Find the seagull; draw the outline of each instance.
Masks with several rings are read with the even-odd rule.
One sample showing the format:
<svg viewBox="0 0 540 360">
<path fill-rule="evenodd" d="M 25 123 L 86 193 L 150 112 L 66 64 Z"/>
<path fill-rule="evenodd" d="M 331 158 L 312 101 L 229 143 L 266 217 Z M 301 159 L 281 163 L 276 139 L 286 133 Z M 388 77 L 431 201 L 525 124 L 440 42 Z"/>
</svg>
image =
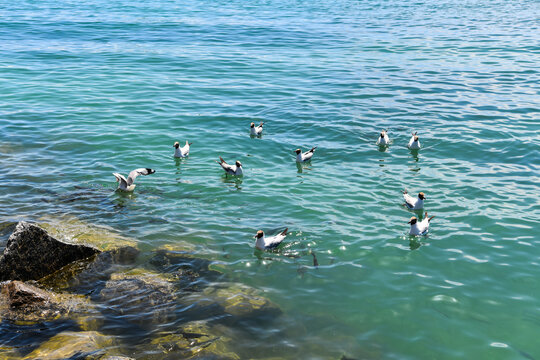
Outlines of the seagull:
<svg viewBox="0 0 540 360">
<path fill-rule="evenodd" d="M 242 165 L 240 161 L 236 161 L 235 165 L 231 165 L 226 163 L 221 156 L 220 158 L 220 162 L 218 162 L 228 175 L 229 174 L 237 176 L 243 176 Z"/>
<path fill-rule="evenodd" d="M 409 149 L 420 149 L 421 147 L 418 136 L 417 137 L 417 132 L 411 134 L 413 135 L 409 141 L 408 146 Z"/>
<path fill-rule="evenodd" d="M 419 193 L 417 198 L 413 198 L 412 196 L 408 194 L 406 188 L 403 192 L 403 196 L 405 201 L 405 206 L 412 210 L 418 210 L 423 209 L 424 206 L 425 194 L 422 192 Z"/>
<path fill-rule="evenodd" d="M 288 228 L 277 235 L 269 237 L 265 237 L 264 232 L 261 230 L 258 231 L 255 237 L 257 239 L 255 245 L 257 249 L 263 250 L 267 250 L 275 248 L 280 245 L 285 238 L 287 234 Z"/>
<path fill-rule="evenodd" d="M 424 219 L 419 223 L 418 222 L 416 217 L 415 216 L 411 217 L 410 221 L 407 223 L 411 225 L 409 234 L 412 235 L 425 235 L 428 233 L 429 223 L 435 216 L 429 217 L 428 219 L 428 214 L 426 210 Z"/>
<path fill-rule="evenodd" d="M 179 142 L 175 142 L 173 146 L 174 146 L 175 150 L 174 157 L 179 158 L 183 158 L 188 156 L 189 155 L 190 145 L 193 143 L 188 143 L 187 139 L 186 142 L 185 146 L 184 146 L 180 148 Z"/>
<path fill-rule="evenodd" d="M 263 128 L 263 126 L 264 122 L 260 122 L 260 125 L 256 127 L 254 123 L 255 122 L 251 122 L 250 134 L 254 136 L 258 136 L 262 134 Z"/>
<path fill-rule="evenodd" d="M 129 192 L 133 191 L 136 185 L 133 184 L 137 176 L 142 175 L 147 175 L 155 173 L 155 170 L 148 168 L 140 168 L 130 172 L 127 179 L 122 175 L 118 173 L 113 173 L 116 179 L 119 184 L 118 189 L 125 191 L 129 191 Z"/>
<path fill-rule="evenodd" d="M 296 159 L 297 162 L 305 162 L 310 161 L 313 155 L 315 150 L 318 147 L 313 147 L 312 149 L 306 152 L 302 153 L 300 149 L 296 149 L 295 152 L 297 154 Z"/>
<path fill-rule="evenodd" d="M 389 138 L 386 131 L 384 129 L 382 132 L 381 130 L 380 136 L 377 141 L 377 145 L 388 145 L 389 143 Z"/>
</svg>

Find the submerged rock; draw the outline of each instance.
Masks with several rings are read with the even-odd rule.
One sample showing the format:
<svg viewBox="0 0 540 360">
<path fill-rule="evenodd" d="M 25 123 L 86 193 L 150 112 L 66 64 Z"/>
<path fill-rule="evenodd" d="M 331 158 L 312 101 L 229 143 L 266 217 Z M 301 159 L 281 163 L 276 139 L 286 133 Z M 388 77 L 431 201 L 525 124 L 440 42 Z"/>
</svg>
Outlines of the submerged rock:
<svg viewBox="0 0 540 360">
<path fill-rule="evenodd" d="M 77 332 L 66 331 L 58 334 L 43 343 L 36 349 L 26 356 L 22 360 L 39 359 L 55 360 L 66 359 L 75 359 L 96 360 L 108 357 L 107 353 L 114 350 L 115 346 L 114 338 L 103 335 L 95 331 Z"/>
<path fill-rule="evenodd" d="M 236 360 L 241 358 L 230 350 L 231 339 L 215 333 L 214 329 L 210 327 L 203 322 L 191 322 L 184 325 L 174 333 L 158 334 L 149 344 L 145 344 L 143 354 L 139 357 L 147 359 L 213 359 Z"/>
<path fill-rule="evenodd" d="M 174 286 L 164 275 L 155 273 L 142 269 L 136 269 L 128 273 L 118 273 L 112 274 L 110 280 L 107 281 L 104 288 L 100 292 L 98 301 L 105 303 L 107 311 L 112 312 L 114 316 L 143 327 L 157 323 L 162 324 L 168 322 L 175 318 L 176 302 L 176 296 Z"/>
<path fill-rule="evenodd" d="M 60 269 L 66 265 L 74 261 L 87 258 L 95 254 L 101 252 L 97 249 L 86 245 L 76 245 L 63 242 L 52 237 L 43 229 L 33 224 L 22 221 L 17 224 L 15 230 L 9 238 L 5 249 L 2 258 L 0 258 L 0 281 L 9 280 L 37 280 Z"/>
<path fill-rule="evenodd" d="M 105 283 L 114 272 L 118 272 L 125 265 L 129 265 L 134 263 L 140 251 L 130 246 L 126 246 L 108 251 L 101 252 L 91 259 L 93 261 L 82 260 L 71 263 L 60 270 L 39 280 L 40 283 L 56 290 L 63 290 L 68 289 L 73 292 L 85 294 L 93 292 Z"/>
<path fill-rule="evenodd" d="M 216 302 L 224 308 L 225 312 L 237 317 L 254 317 L 267 316 L 270 318 L 282 313 L 279 307 L 266 298 L 260 295 L 259 291 L 253 288 L 240 284 L 220 284 L 220 286 L 206 288 L 203 293 L 209 299 Z"/>
<path fill-rule="evenodd" d="M 158 271 L 170 274 L 174 277 L 177 285 L 184 291 L 198 291 L 203 287 L 224 278 L 223 274 L 211 268 L 212 262 L 203 258 L 197 257 L 186 251 L 166 247 L 156 250 L 149 263 L 154 266 Z"/>
</svg>

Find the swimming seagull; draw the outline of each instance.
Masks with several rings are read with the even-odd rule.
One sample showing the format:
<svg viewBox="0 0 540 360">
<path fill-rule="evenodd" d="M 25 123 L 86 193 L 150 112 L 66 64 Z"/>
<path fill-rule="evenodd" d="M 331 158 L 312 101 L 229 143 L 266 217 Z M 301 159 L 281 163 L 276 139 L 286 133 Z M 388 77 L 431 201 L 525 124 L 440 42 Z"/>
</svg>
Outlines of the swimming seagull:
<svg viewBox="0 0 540 360">
<path fill-rule="evenodd" d="M 175 150 L 174 157 L 179 158 L 183 158 L 189 156 L 190 146 L 193 143 L 188 143 L 187 139 L 186 142 L 185 146 L 181 147 L 180 148 L 179 142 L 175 142 L 173 146 L 174 146 Z"/>
<path fill-rule="evenodd" d="M 260 122 L 260 124 L 259 126 L 255 126 L 254 122 L 251 122 L 250 134 L 254 136 L 258 136 L 262 134 L 263 126 L 264 122 Z"/>
<path fill-rule="evenodd" d="M 226 163 L 221 156 L 220 158 L 219 156 L 220 162 L 218 162 L 228 175 L 229 174 L 237 176 L 243 176 L 242 165 L 240 161 L 236 161 L 235 165 L 231 165 Z"/>
<path fill-rule="evenodd" d="M 425 212 L 425 217 L 419 224 L 416 217 L 415 216 L 411 217 L 410 221 L 407 223 L 411 225 L 409 234 L 417 236 L 418 235 L 425 235 L 428 233 L 429 223 L 435 216 L 429 217 L 428 219 L 428 214 L 429 213 Z"/>
<path fill-rule="evenodd" d="M 377 141 L 377 145 L 388 145 L 389 143 L 389 138 L 386 131 L 384 130 L 382 130 L 380 134 L 380 136 Z"/>
<path fill-rule="evenodd" d="M 405 206 L 412 210 L 416 210 L 423 209 L 424 206 L 425 194 L 422 192 L 419 193 L 417 198 L 414 198 L 408 194 L 406 188 L 403 192 L 403 196 L 405 201 Z"/>
<path fill-rule="evenodd" d="M 417 137 L 417 132 L 413 133 L 412 132 L 412 136 L 408 144 L 408 148 L 411 149 L 420 149 L 421 147 L 418 136 Z"/>
<path fill-rule="evenodd" d="M 133 184 L 137 176 L 142 175 L 147 175 L 155 173 L 155 170 L 148 168 L 140 168 L 130 172 L 127 179 L 122 175 L 118 173 L 113 173 L 118 183 L 118 189 L 125 191 L 129 191 L 129 192 L 133 191 L 136 185 Z"/>
<path fill-rule="evenodd" d="M 318 147 L 313 147 L 312 149 L 306 152 L 302 153 L 300 149 L 296 149 L 295 152 L 297 154 L 296 159 L 297 162 L 305 162 L 310 161 L 313 155 L 315 150 Z"/>
<path fill-rule="evenodd" d="M 255 236 L 256 240 L 255 247 L 263 251 L 275 248 L 280 245 L 285 238 L 287 234 L 288 228 L 277 235 L 270 237 L 265 237 L 263 230 L 259 230 Z"/>
</svg>

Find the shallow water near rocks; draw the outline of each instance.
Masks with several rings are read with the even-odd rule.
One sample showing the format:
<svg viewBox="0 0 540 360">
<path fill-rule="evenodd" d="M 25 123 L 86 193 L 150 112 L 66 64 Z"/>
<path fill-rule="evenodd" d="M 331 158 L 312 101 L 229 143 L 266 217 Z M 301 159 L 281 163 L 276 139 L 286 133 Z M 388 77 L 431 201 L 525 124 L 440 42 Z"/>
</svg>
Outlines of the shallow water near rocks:
<svg viewBox="0 0 540 360">
<path fill-rule="evenodd" d="M 226 322 L 210 308 L 178 310 L 173 319 L 145 330 L 126 324 L 123 338 L 171 333 L 185 321 L 219 321 L 221 331 L 234 341 L 231 348 L 244 358 L 381 358 L 402 359 L 463 357 L 481 359 L 540 358 L 539 261 L 536 249 L 539 243 L 540 93 L 537 1 L 384 1 L 254 1 L 136 2 L 91 0 L 86 2 L 5 2 L 0 28 L 0 215 L 2 223 L 69 215 L 91 224 L 102 225 L 136 241 L 141 254 L 134 265 L 173 276 L 179 268 L 157 260 L 155 249 L 174 245 L 206 260 L 223 278 L 202 275 L 201 288 L 221 280 L 254 287 L 281 309 L 279 317 Z M 426 211 L 435 216 L 427 238 L 409 239 L 407 222 L 413 214 L 401 208 L 401 189 L 426 192 Z M 39 331 L 74 330 L 72 324 L 26 327 L 33 337 L 16 337 L 13 324 L 1 323 L 2 345 L 36 347 L 47 338 Z M 254 251 L 254 235 L 259 228 L 272 235 L 286 227 L 291 231 L 281 252 L 262 255 Z M 133 194 L 117 194 L 113 171 L 125 174 L 138 167 L 155 168 L 156 174 L 138 178 Z M 215 161 L 220 155 L 229 162 L 240 160 L 244 166 L 244 179 L 226 178 Z M 296 167 L 293 150 L 319 146 L 311 163 Z M 172 158 L 174 141 L 193 142 L 189 159 Z M 107 312 L 103 333 L 119 334 L 125 322 Z M 423 148 L 413 153 L 405 147 L 412 131 L 418 131 Z M 249 137 L 249 122 L 266 122 L 262 138 Z M 380 129 L 387 129 L 393 144 L 379 149 L 375 144 Z M 312 252 L 320 265 L 314 269 Z M 187 289 L 176 288 L 179 298 Z"/>
</svg>

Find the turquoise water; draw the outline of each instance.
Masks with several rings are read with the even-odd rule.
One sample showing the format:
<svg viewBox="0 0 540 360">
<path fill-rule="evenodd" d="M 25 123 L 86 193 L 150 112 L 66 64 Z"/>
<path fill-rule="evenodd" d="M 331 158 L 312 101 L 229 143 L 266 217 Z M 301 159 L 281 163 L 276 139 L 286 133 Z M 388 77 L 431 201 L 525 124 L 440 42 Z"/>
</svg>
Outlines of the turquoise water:
<svg viewBox="0 0 540 360">
<path fill-rule="evenodd" d="M 0 215 L 2 222 L 70 214 L 88 222 L 108 226 L 138 240 L 144 258 L 165 244 L 188 244 L 235 281 L 255 287 L 283 309 L 283 315 L 245 330 L 229 326 L 238 353 L 244 357 L 335 359 L 344 356 L 373 359 L 461 358 L 496 359 L 540 358 L 539 246 L 540 86 L 537 1 L 277 1 L 154 1 L 140 2 L 91 0 L 86 2 L 1 2 L 0 45 Z M 434 218 L 427 238 L 409 239 L 407 221 L 412 214 L 401 207 L 401 189 L 426 192 L 426 208 Z M 261 255 L 253 251 L 254 235 L 259 228 L 273 234 L 288 226 L 291 232 L 281 252 Z M 138 178 L 133 195 L 118 194 L 112 172 L 126 173 L 138 167 L 155 168 L 156 174 Z M 240 180 L 225 178 L 215 159 L 243 162 L 245 176 Z M 311 164 L 296 167 L 293 150 L 319 146 Z M 174 160 L 172 143 L 193 141 L 189 159 Z M 417 131 L 424 148 L 414 154 L 405 147 L 412 131 Z M 264 135 L 259 139 L 249 137 L 249 123 L 265 121 Z M 374 143 L 384 127 L 394 143 L 381 150 Z M 310 251 L 316 254 L 319 266 L 315 269 Z"/>
</svg>

